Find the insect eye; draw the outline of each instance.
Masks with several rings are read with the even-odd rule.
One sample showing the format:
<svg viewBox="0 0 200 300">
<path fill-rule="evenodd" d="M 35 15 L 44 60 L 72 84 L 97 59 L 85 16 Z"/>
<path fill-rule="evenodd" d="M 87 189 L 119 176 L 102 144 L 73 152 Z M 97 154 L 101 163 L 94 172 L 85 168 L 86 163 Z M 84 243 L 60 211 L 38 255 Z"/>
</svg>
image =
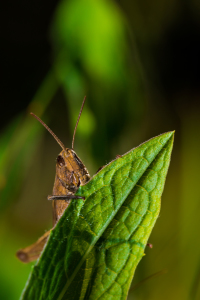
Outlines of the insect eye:
<svg viewBox="0 0 200 300">
<path fill-rule="evenodd" d="M 57 157 L 57 162 L 61 167 L 65 166 L 65 162 L 63 157 L 60 155 Z"/>
</svg>

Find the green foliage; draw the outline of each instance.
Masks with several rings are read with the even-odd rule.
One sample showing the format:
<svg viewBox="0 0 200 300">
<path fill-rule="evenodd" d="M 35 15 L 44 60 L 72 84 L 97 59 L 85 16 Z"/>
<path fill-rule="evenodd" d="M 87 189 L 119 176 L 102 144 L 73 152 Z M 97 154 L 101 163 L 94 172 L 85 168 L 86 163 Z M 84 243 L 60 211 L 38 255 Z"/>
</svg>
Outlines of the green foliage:
<svg viewBox="0 0 200 300">
<path fill-rule="evenodd" d="M 145 247 L 160 210 L 160 201 L 170 160 L 173 141 L 173 131 L 154 138 L 116 159 L 106 166 L 85 185 L 80 187 L 76 195 L 85 196 L 85 200 L 72 201 L 55 228 L 51 233 L 50 237 L 41 257 L 33 269 L 29 280 L 21 299 L 25 300 L 40 299 L 49 299 L 54 300 L 68 299 L 72 300 L 79 299 L 126 299 L 130 285 L 136 266 L 143 256 Z"/>
</svg>

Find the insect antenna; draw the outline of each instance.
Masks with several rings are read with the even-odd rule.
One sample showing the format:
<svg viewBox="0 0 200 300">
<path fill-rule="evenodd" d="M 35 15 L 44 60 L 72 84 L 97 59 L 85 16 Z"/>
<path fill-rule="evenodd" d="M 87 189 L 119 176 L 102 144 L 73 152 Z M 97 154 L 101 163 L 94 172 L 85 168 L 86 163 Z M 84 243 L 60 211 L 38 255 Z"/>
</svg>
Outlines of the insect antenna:
<svg viewBox="0 0 200 300">
<path fill-rule="evenodd" d="M 72 144 L 72 150 L 74 147 L 74 141 L 77 128 L 80 118 L 84 105 L 85 104 L 86 96 L 85 96 L 83 100 L 81 108 L 79 114 L 75 127 L 73 135 Z"/>
<path fill-rule="evenodd" d="M 47 125 L 37 116 L 33 113 L 31 112 L 30 114 L 40 122 L 49 132 L 54 138 L 64 151 L 66 151 L 64 144 L 60 141 L 60 140 Z"/>
</svg>

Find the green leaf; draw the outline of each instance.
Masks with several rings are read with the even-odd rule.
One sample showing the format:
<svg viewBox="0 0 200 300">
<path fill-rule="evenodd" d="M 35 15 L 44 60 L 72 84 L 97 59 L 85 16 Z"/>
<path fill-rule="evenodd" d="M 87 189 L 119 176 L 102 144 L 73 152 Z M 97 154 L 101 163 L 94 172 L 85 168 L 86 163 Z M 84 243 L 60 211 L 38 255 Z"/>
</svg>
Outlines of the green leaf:
<svg viewBox="0 0 200 300">
<path fill-rule="evenodd" d="M 116 159 L 106 166 L 85 185 L 80 187 L 76 194 L 85 197 L 86 201 L 72 201 L 55 228 L 51 233 L 50 237 L 41 257 L 33 269 L 21 299 L 49 299 L 53 300 L 70 299 L 91 299 L 126 299 L 131 282 L 136 266 L 144 254 L 145 247 L 160 210 L 160 201 L 170 160 L 173 141 L 173 131 L 154 138 Z"/>
</svg>

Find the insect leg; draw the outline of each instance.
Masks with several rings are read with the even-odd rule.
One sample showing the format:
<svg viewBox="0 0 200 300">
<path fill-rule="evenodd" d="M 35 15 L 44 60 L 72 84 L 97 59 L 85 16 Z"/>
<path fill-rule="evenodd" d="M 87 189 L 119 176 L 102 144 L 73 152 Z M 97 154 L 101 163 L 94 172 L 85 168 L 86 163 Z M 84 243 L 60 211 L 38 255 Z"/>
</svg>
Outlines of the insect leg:
<svg viewBox="0 0 200 300">
<path fill-rule="evenodd" d="M 40 255 L 45 245 L 48 240 L 50 233 L 51 230 L 49 230 L 33 244 L 25 248 L 18 250 L 16 254 L 17 258 L 23 262 L 26 263 L 30 262 L 37 259 Z"/>
<path fill-rule="evenodd" d="M 81 199 L 85 200 L 85 197 L 81 196 L 71 195 L 50 195 L 46 198 L 49 200 L 66 200 L 77 199 Z"/>
</svg>

